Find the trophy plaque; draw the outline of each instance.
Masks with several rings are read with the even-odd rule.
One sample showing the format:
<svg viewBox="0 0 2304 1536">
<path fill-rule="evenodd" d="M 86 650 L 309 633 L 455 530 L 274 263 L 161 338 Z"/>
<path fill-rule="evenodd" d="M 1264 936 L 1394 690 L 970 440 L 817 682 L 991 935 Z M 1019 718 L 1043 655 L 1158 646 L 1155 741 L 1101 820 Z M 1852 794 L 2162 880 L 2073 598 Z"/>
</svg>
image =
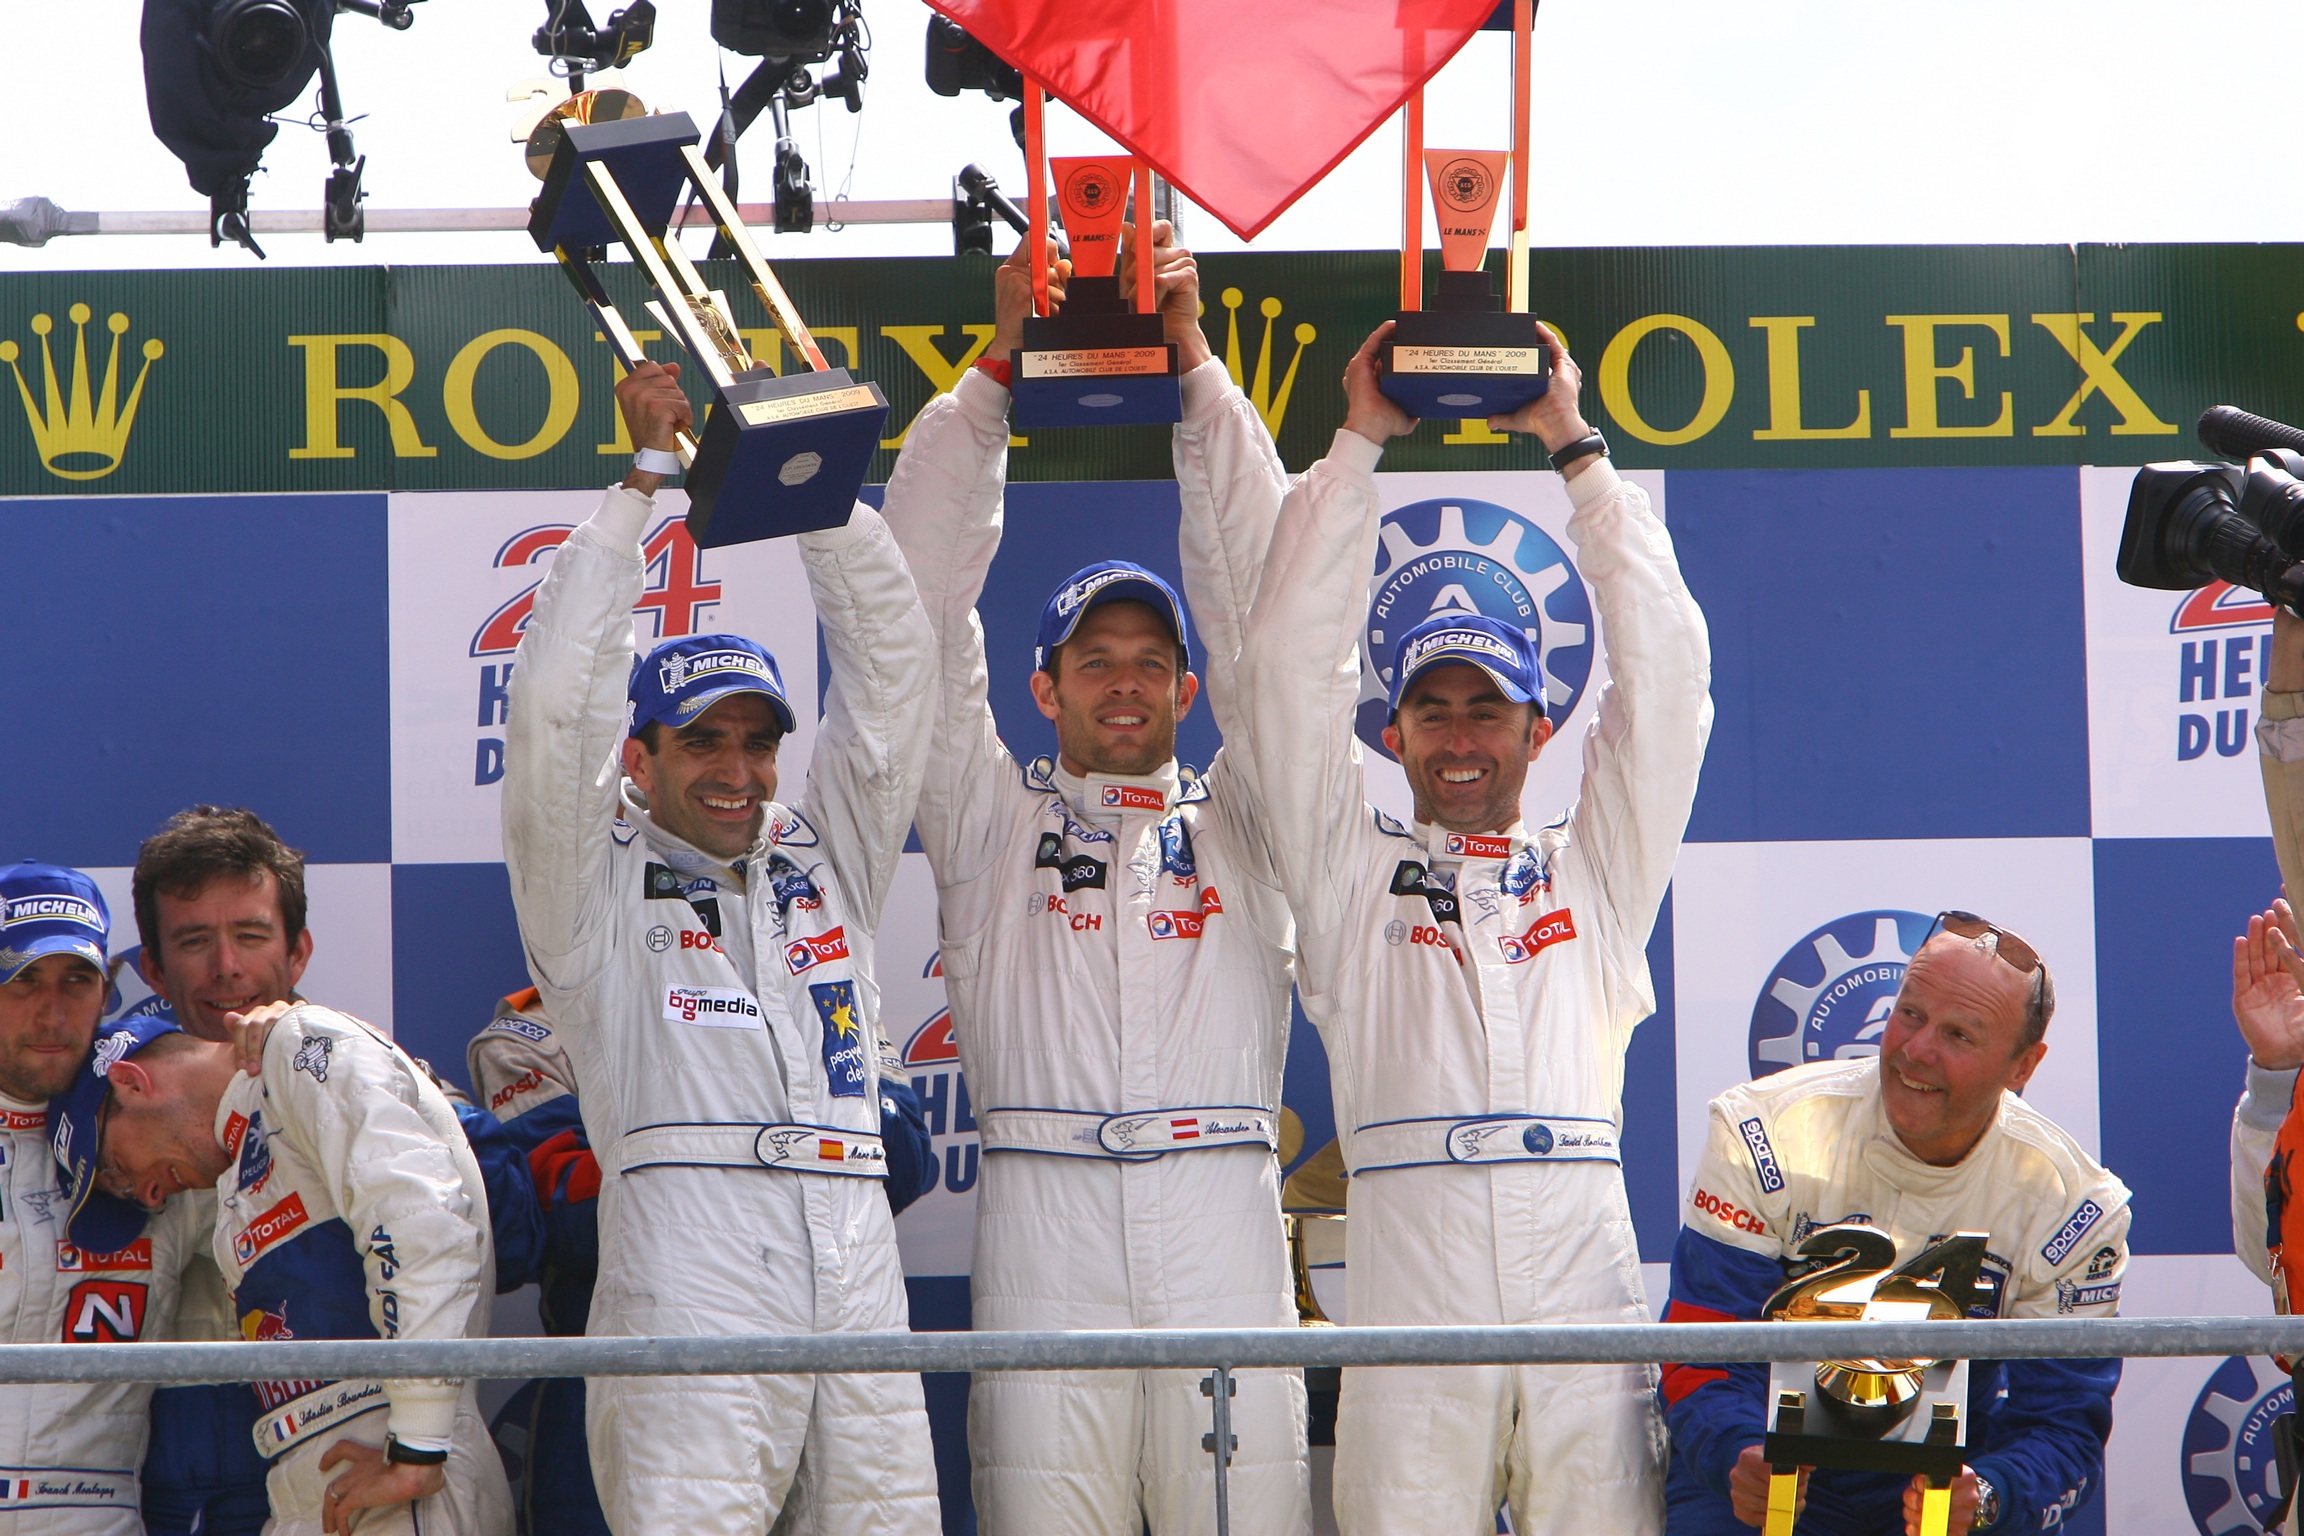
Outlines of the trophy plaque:
<svg viewBox="0 0 2304 1536">
<path fill-rule="evenodd" d="M 1051 161 L 1056 198 L 1070 242 L 1072 272 L 1060 313 L 1049 313 L 1044 262 L 1046 199 L 1040 183 L 1041 151 L 1039 89 L 1027 82 L 1026 145 L 1033 229 L 1027 238 L 1035 257 L 1035 313 L 1023 323 L 1023 340 L 1012 361 L 1012 417 L 1018 429 L 1116 424 L 1166 424 L 1183 419 L 1176 347 L 1168 343 L 1152 298 L 1150 168 L 1129 155 L 1058 157 Z M 1120 232 L 1132 183 L 1135 196 L 1134 234 L 1139 258 L 1135 302 L 1123 293 L 1117 273 Z"/>
<path fill-rule="evenodd" d="M 1550 348 L 1538 342 L 1528 304 L 1527 227 L 1532 8 L 1530 0 L 1514 0 L 1513 148 L 1509 151 L 1424 149 L 1421 89 L 1406 104 L 1401 301 L 1392 334 L 1379 350 L 1379 384 L 1384 394 L 1416 418 L 1482 418 L 1513 413 L 1546 392 L 1550 375 Z M 1512 190 L 1508 297 L 1496 295 L 1484 265 L 1491 230 L 1507 182 Z M 1428 295 L 1424 289 L 1423 186 L 1429 180 L 1444 264 Z"/>
<path fill-rule="evenodd" d="M 554 112 L 561 126 L 528 227 L 537 246 L 557 258 L 626 371 L 645 360 L 640 344 L 607 295 L 594 264 L 611 239 L 624 243 L 657 295 L 646 307 L 666 332 L 679 340 L 712 389 L 700 436 L 680 439 L 690 531 L 702 547 L 741 543 L 844 525 L 867 473 L 889 406 L 878 388 L 829 365 L 699 152 L 697 128 L 686 114 L 641 115 L 629 96 L 596 117 L 578 96 Z M 679 200 L 692 187 L 739 263 L 761 305 L 804 369 L 782 377 L 750 354 L 725 292 L 710 288 L 670 228 Z"/>
<path fill-rule="evenodd" d="M 1964 1465 L 1968 1424 L 1968 1361 L 1917 1358 L 1775 1363 L 1771 1368 L 1764 1455 L 1772 1468 L 1764 1536 L 1792 1536 L 1801 1467 L 1831 1468 L 1926 1476 L 1920 1536 L 1946 1536 L 1952 1482 Z M 1978 1281 L 1989 1238 L 1969 1231 L 1939 1240 L 1899 1267 L 1892 1238 L 1874 1227 L 1852 1224 L 1824 1229 L 1801 1243 L 1796 1256 L 1825 1265 L 1781 1287 L 1762 1308 L 1765 1318 L 1794 1321 L 1910 1321 L 1966 1318 L 1979 1303 Z"/>
</svg>

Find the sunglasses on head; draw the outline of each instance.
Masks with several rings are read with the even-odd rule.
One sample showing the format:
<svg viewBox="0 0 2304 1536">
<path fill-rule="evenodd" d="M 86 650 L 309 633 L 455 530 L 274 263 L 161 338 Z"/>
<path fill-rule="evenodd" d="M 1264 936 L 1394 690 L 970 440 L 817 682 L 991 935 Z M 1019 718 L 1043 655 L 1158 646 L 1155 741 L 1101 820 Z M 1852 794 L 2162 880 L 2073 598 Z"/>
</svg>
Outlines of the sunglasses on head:
<svg viewBox="0 0 2304 1536">
<path fill-rule="evenodd" d="M 1973 913 L 1956 910 L 1946 910 L 1938 913 L 1923 943 L 1940 930 L 1970 941 L 1993 937 L 1997 956 L 2021 974 L 2030 977 L 2041 969 L 2042 963 L 2036 950 L 2018 935 Z"/>
</svg>

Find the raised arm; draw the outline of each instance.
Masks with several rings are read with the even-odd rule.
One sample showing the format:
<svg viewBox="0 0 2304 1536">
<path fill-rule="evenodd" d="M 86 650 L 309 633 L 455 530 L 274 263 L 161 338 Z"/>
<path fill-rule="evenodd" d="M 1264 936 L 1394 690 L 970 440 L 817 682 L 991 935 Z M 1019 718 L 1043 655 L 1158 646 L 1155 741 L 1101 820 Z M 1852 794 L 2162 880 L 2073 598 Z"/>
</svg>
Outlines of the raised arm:
<svg viewBox="0 0 2304 1536">
<path fill-rule="evenodd" d="M 644 585 L 641 539 L 662 476 L 634 470 L 563 543 L 540 587 L 512 669 L 501 808 L 506 863 L 527 960 L 537 980 L 563 992 L 580 988 L 610 957 L 609 946 L 590 942 L 612 908 L 605 883 L 620 771 L 606 767 L 625 735 L 627 689 L 633 656 L 632 611 Z M 619 383 L 616 396 L 636 443 L 671 448 L 674 428 L 688 423 L 689 405 L 677 387 L 678 366 L 647 364 Z"/>
<path fill-rule="evenodd" d="M 980 873 L 995 853 L 993 808 L 1001 788 L 1018 781 L 988 701 L 989 679 L 982 626 L 975 609 L 1002 535 L 1009 389 L 980 368 L 969 368 L 952 392 L 934 398 L 914 419 L 883 499 L 886 520 L 911 567 L 936 644 L 937 703 L 915 824 L 941 885 L 950 886 Z M 1006 363 L 1020 338 L 1022 320 L 1031 305 L 1031 280 L 1021 244 L 995 274 L 996 335 L 985 356 Z M 1062 295 L 1061 267 L 1052 294 Z"/>
<path fill-rule="evenodd" d="M 880 513 L 859 502 L 845 526 L 801 535 L 798 540 L 831 667 L 825 709 L 800 806 L 820 831 L 852 916 L 866 929 L 874 929 L 897 867 L 920 789 L 935 701 L 935 642 L 903 556 Z"/>
<path fill-rule="evenodd" d="M 2304 1065 L 2304 996 L 2295 973 L 2300 968 L 2291 937 L 2296 920 L 2285 898 L 2268 911 L 2250 917 L 2245 933 L 2234 939 L 2232 1009 L 2249 1052 L 2245 1091 L 2235 1111 L 2230 1140 L 2230 1194 L 2234 1252 L 2251 1271 L 2269 1285 L 2273 1279 L 2268 1252 L 2270 1223 L 2265 1181 L 2279 1131 L 2291 1107 L 2299 1065 Z M 2285 1167 L 2280 1175 L 2284 1188 L 2294 1188 L 2294 1176 Z"/>
<path fill-rule="evenodd" d="M 1373 471 L 1385 441 L 1415 424 L 1376 389 L 1375 352 L 1389 325 L 1372 334 L 1347 367 L 1348 419 L 1325 457 L 1292 484 L 1282 502 L 1237 665 L 1239 716 L 1227 732 L 1229 750 L 1249 755 L 1280 881 L 1308 945 L 1336 932 L 1349 913 L 1356 884 L 1356 850 L 1371 813 L 1364 803 L 1359 744 L 1353 730 L 1360 685 L 1360 637 L 1380 511 Z"/>
<path fill-rule="evenodd" d="M 1639 978 L 1617 1001 L 1615 1023 L 1625 1031 L 1652 1010 L 1643 951 L 1673 870 L 1688 819 L 1711 722 L 1709 641 L 1704 619 L 1680 573 L 1670 538 L 1642 488 L 1622 480 L 1605 457 L 1586 455 L 1562 466 L 1574 512 L 1569 527 L 1583 577 L 1593 590 L 1610 677 L 1583 745 L 1583 780 L 1570 823 L 1571 856 L 1581 857 L 1605 899 L 1601 913 L 1615 978 Z M 1533 433 L 1554 453 L 1591 435 L 1577 408 L 1581 372 L 1556 334 L 1539 322 L 1536 329 L 1554 349 L 1554 375 L 1547 393 L 1503 425 Z"/>
</svg>

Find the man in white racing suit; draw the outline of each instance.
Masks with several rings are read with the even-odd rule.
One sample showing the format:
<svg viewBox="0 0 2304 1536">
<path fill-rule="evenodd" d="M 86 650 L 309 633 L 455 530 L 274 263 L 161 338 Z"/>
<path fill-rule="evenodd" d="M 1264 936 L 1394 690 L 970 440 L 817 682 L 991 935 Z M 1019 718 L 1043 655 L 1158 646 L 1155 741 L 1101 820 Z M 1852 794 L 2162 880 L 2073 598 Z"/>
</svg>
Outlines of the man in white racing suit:
<svg viewBox="0 0 2304 1536">
<path fill-rule="evenodd" d="M 88 1056 L 107 993 L 108 908 L 93 881 L 76 869 L 28 861 L 0 868 L 0 1341 L 28 1344 L 129 1342 L 170 1338 L 178 1309 L 181 1271 L 206 1238 L 194 1212 L 177 1206 L 149 1218 L 131 1206 L 119 1208 L 120 1228 L 100 1251 L 83 1250 L 66 1236 L 71 1204 L 51 1150 L 49 1105 L 69 1090 Z M 0 1390 L 0 1532 L 7 1536 L 142 1536 L 138 1474 L 146 1447 L 149 1385 L 127 1383 L 12 1385 Z"/>
<path fill-rule="evenodd" d="M 1032 299 L 1023 247 L 996 274 L 997 331 L 983 361 L 918 415 L 884 502 L 941 643 L 941 707 L 916 821 L 939 888 L 944 985 L 984 1147 L 971 1289 L 975 1327 L 1003 1329 L 1289 1326 L 1294 1320 L 1273 1151 L 1289 1020 L 1290 927 L 1235 748 L 1195 779 L 1174 760 L 1176 723 L 1196 698 L 1184 607 L 1161 577 L 1123 561 L 1094 564 L 1062 584 L 1042 615 L 1032 691 L 1058 738 L 1059 756 L 1020 767 L 997 733 L 977 601 L 1000 541 L 1009 428 L 1005 369 Z M 968 1408 L 975 1510 L 989 1536 L 1130 1536 L 1212 1531 L 1215 1509 L 1203 1371 L 979 1374 Z M 1175 430 L 1185 584 L 1200 623 L 1216 720 L 1230 732 L 1236 652 L 1286 478 L 1264 426 L 1200 333 L 1194 261 L 1156 227 L 1156 285 L 1184 369 L 1185 420 Z M 1267 1370 L 1239 1376 L 1229 1493 L 1233 1528 L 1266 1533 L 1309 1529 L 1302 1375 Z"/>
<path fill-rule="evenodd" d="M 1845 1223 L 1865 1223 L 1889 1235 L 1903 1265 L 1952 1232 L 1983 1231 L 1988 1249 L 1967 1304 L 1971 1317 L 2114 1316 L 2128 1260 L 2129 1190 L 2020 1093 L 2045 1055 L 2055 993 L 2046 967 L 2021 939 L 1969 913 L 1947 912 L 1911 961 L 1873 1059 L 1807 1063 L 1728 1090 L 1710 1104 L 1708 1140 L 1691 1184 L 1673 1257 L 1667 1321 L 1753 1321 L 1785 1280 L 1819 1265 L 1798 1250 L 1816 1231 Z M 1949 1531 L 2018 1532 L 2059 1527 L 2100 1490 L 2119 1359 L 1973 1360 L 1963 1468 L 1947 1490 Z M 1737 1536 L 1765 1520 L 1771 1471 L 1765 1457 L 1767 1366 L 1694 1362 L 1666 1367 L 1660 1384 L 1672 1440 L 1667 1522 L 1676 1536 Z M 1924 1477 L 1828 1468 L 1801 1471 L 1799 1530 L 1815 1536 L 1866 1536 L 1922 1530 Z"/>
<path fill-rule="evenodd" d="M 640 542 L 661 476 L 637 466 L 560 548 L 535 603 L 513 675 L 503 808 L 507 863 L 531 976 L 574 1064 L 584 1125 L 600 1166 L 600 1269 L 587 1329 L 594 1337 L 904 1330 L 908 1312 L 892 1222 L 882 1190 L 872 933 L 899 858 L 917 791 L 932 706 L 932 636 L 903 561 L 877 512 L 859 505 L 846 525 L 798 537 L 830 661 L 831 683 L 803 795 L 776 803 L 775 748 L 794 720 L 772 658 L 740 636 L 670 639 L 635 666 L 632 614 L 644 577 Z M 588 1384 L 587 1421 L 596 1482 L 617 1535 L 938 1530 L 938 1504 L 920 1380 L 908 1376 L 605 1378 Z M 690 410 L 672 369 L 648 363 L 619 383 L 618 398 L 643 462 L 663 462 Z"/>
<path fill-rule="evenodd" d="M 1624 1048 L 1654 1003 L 1644 950 L 1688 817 L 1710 721 L 1708 635 L 1644 491 L 1619 479 L 1576 407 L 1580 372 L 1552 332 L 1533 326 L 1555 353 L 1549 392 L 1497 426 L 1540 436 L 1576 510 L 1568 528 L 1599 615 L 1611 679 L 1584 745 L 1581 797 L 1562 821 L 1532 833 L 1520 820 L 1525 771 L 1551 737 L 1537 636 L 1478 616 L 1441 613 L 1407 630 L 1394 654 L 1388 746 L 1400 757 L 1415 797 L 1416 825 L 1403 826 L 1364 803 L 1355 710 L 1380 508 L 1373 470 L 1385 440 L 1415 424 L 1377 389 L 1374 334 L 1347 369 L 1348 424 L 1283 505 L 1240 661 L 1243 728 L 1298 932 L 1299 992 L 1328 1049 L 1338 1129 L 1349 1171 L 1347 1310 L 1352 1325 L 1639 1321 L 1647 1312 L 1617 1149 Z M 1504 1500 L 1517 1531 L 1654 1532 L 1661 1522 L 1662 1435 L 1647 1367 L 1348 1368 L 1338 1409 L 1336 1507 L 1345 1534 L 1486 1531 Z"/>
<path fill-rule="evenodd" d="M 100 1028 L 92 1056 L 63 1104 L 75 1243 L 110 1242 L 119 1200 L 155 1209 L 194 1189 L 213 1187 L 218 1202 L 213 1250 L 246 1339 L 461 1338 L 487 1335 L 494 1266 L 485 1182 L 452 1105 L 414 1061 L 354 1018 L 306 1003 L 284 1011 L 263 1043 L 260 1076 L 243 1073 L 236 1045 L 190 1036 L 158 1000 Z M 470 1380 L 258 1381 L 257 1449 L 270 1461 L 268 1536 L 347 1532 L 510 1536 L 510 1496 Z M 93 1191 L 115 1197 L 113 1210 L 88 1198 Z"/>
</svg>

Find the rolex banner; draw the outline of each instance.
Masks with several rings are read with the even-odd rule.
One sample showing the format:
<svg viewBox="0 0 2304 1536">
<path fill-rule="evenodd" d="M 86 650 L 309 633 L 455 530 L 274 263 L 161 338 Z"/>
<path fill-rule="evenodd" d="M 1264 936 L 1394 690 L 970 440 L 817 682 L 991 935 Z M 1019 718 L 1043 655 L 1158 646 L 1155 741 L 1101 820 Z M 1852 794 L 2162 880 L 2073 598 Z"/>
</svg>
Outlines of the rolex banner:
<svg viewBox="0 0 2304 1536">
<path fill-rule="evenodd" d="M 1624 1169 L 1655 1302 L 1680 1223 L 1751 1218 L 1689 1186 L 1712 1094 L 1791 1064 L 1872 1053 L 1907 960 L 1937 910 L 1961 906 L 2023 933 L 2055 969 L 2060 1004 L 2030 1096 L 2136 1191 L 2129 1314 L 2265 1313 L 2271 1300 L 2231 1255 L 2225 1138 L 2245 1056 L 2228 1008 L 2230 937 L 2278 892 L 2252 746 L 2271 614 L 2248 592 L 2153 593 L 2119 585 L 2112 562 L 2134 464 L 2201 455 L 2190 425 L 2213 402 L 2304 422 L 2304 246 L 1538 251 L 1532 292 L 1585 371 L 1584 410 L 1662 511 L 1713 636 L 1717 722 L 1675 881 L 1649 948 L 1659 1010 L 1634 1036 L 1626 1066 Z M 0 858 L 46 857 L 93 870 L 132 949 L 128 872 L 141 837 L 190 802 L 250 805 L 308 853 L 315 952 L 304 991 L 378 1022 L 452 1078 L 495 997 L 526 984 L 499 847 L 507 687 L 537 581 L 632 453 L 613 416 L 614 361 L 556 270 L 535 266 L 0 274 L 0 532 L 11 652 L 0 703 L 20 728 L 0 817 Z M 1386 452 L 1363 657 L 1432 612 L 1481 612 L 1536 631 L 1561 735 L 1530 775 L 1530 822 L 1560 814 L 1607 677 L 1606 638 L 1568 530 L 1568 499 L 1533 447 L 1470 421 L 1431 421 Z M 982 602 L 997 715 L 1020 759 L 1054 749 L 1027 687 L 1034 618 L 1058 581 L 1096 556 L 1178 573 L 1168 433 L 1143 427 L 1035 430 L 1013 441 L 1007 534 Z M 2269 1427 L 2290 1393 L 2266 1360 L 2135 1361 L 2122 1383 L 2106 1487 L 2025 1520 L 2121 1533 L 2232 1532 L 2265 1518 L 2278 1494 Z M 1341 424 L 1344 362 L 1396 304 L 1396 258 L 1360 253 L 1214 256 L 1202 261 L 1208 336 L 1300 470 Z M 898 1222 L 919 1326 L 964 1327 L 980 1143 L 944 1004 L 930 872 L 908 852 L 880 934 L 881 1028 L 905 1063 L 935 1133 L 938 1185 Z M 913 414 L 990 340 L 990 261 L 785 261 L 778 270 L 832 361 L 879 385 L 892 405 L 871 478 L 884 481 Z M 646 534 L 639 638 L 738 630 L 777 653 L 802 722 L 780 761 L 787 783 L 804 774 L 825 680 L 806 586 L 792 541 L 699 549 L 668 492 Z M 1311 1152 L 1334 1134 L 1318 1037 L 1298 1021 L 1285 1092 Z M 950 1528 L 966 1528 L 960 1382 L 931 1383 Z M 1358 710 L 1372 799 L 1397 815 L 1410 809 L 1373 690 Z M 720 272 L 754 352 L 792 366 L 742 283 Z M 1220 744 L 1204 706 L 1185 720 L 1178 755 L 1204 766 Z M 605 269 L 617 304 L 643 314 L 629 265 Z"/>
</svg>

